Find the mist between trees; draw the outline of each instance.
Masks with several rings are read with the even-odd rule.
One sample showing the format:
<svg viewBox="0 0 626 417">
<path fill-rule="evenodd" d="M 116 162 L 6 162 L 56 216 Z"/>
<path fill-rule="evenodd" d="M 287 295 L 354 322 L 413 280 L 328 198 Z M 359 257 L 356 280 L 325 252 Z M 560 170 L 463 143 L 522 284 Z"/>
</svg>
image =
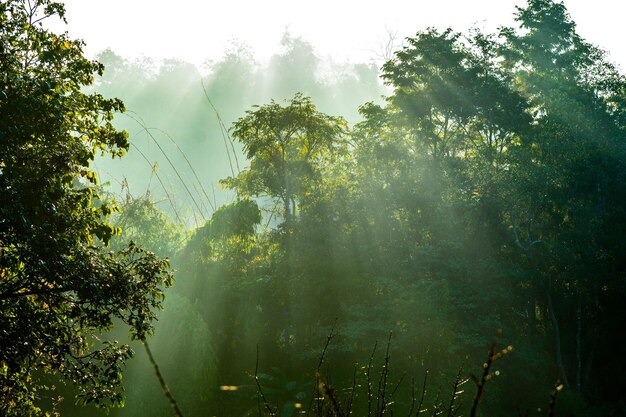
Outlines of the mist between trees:
<svg viewBox="0 0 626 417">
<path fill-rule="evenodd" d="M 215 210 L 215 203 L 224 204 L 232 199 L 232 193 L 222 192 L 218 184 L 220 179 L 237 174 L 248 163 L 242 152 L 240 144 L 232 142 L 228 135 L 230 125 L 254 105 L 289 99 L 299 92 L 311 98 L 320 109 L 329 114 L 340 115 L 353 122 L 359 121 L 358 106 L 369 101 L 383 103 L 383 95 L 389 91 L 379 78 L 377 65 L 373 63 L 338 63 L 317 56 L 312 45 L 285 32 L 281 44 L 280 51 L 265 62 L 259 62 L 245 45 L 233 43 L 220 60 L 207 62 L 202 68 L 177 60 L 154 61 L 148 58 L 125 59 L 108 50 L 99 54 L 98 59 L 107 69 L 103 76 L 97 79 L 92 88 L 105 96 L 122 98 L 128 111 L 116 119 L 116 125 L 132 134 L 135 140 L 129 154 L 122 160 L 97 159 L 96 164 L 102 180 L 111 182 L 111 187 L 118 192 L 125 177 L 133 180 L 128 182 L 136 194 L 150 188 L 158 197 L 165 197 L 163 188 L 174 194 L 177 210 L 185 211 L 185 222 L 194 227 L 201 225 L 202 219 Z M 197 205 L 180 182 L 186 183 L 194 193 L 198 193 L 196 176 L 202 179 L 201 183 L 211 202 L 199 197 Z M 151 168 L 155 163 L 163 179 L 163 185 L 157 183 Z M 171 204 L 166 210 L 173 211 Z"/>
<path fill-rule="evenodd" d="M 73 95 L 119 97 L 126 107 L 109 128 L 128 131 L 128 136 L 95 148 L 129 150 L 122 160 L 96 154 L 69 174 L 64 191 L 93 193 L 80 204 L 96 210 L 94 220 L 83 224 L 90 242 L 113 259 L 133 259 L 145 249 L 146 266 L 168 257 L 172 269 L 161 263 L 143 274 L 155 285 L 140 298 L 153 303 L 97 310 L 101 321 L 81 329 L 65 351 L 50 353 L 50 342 L 10 327 L 21 314 L 16 300 L 33 306 L 31 315 L 44 314 L 52 299 L 10 286 L 28 263 L 43 257 L 41 247 L 17 233 L 22 219 L 3 198 L 16 195 L 12 154 L 24 156 L 30 139 L 50 137 L 46 130 L 24 136 L 24 146 L 2 152 L 0 179 L 3 202 L 0 308 L 6 325 L 0 356 L 2 414 L 43 415 L 49 409 L 64 416 L 176 416 L 155 374 L 154 364 L 183 416 L 381 416 L 385 415 L 430 416 L 626 416 L 623 393 L 626 371 L 622 340 L 626 322 L 626 80 L 602 50 L 580 38 L 563 4 L 549 0 L 531 0 L 514 12 L 518 26 L 492 34 L 424 29 L 397 45 L 390 41 L 384 65 L 331 63 L 317 56 L 311 44 L 285 33 L 282 51 L 260 64 L 245 46 L 235 44 L 222 58 L 201 69 L 180 61 L 129 60 L 106 50 L 97 57 L 107 70 Z M 76 353 L 75 346 L 93 353 L 105 341 L 120 340 L 138 352 L 135 358 L 119 349 L 109 381 L 88 367 L 92 357 Z M 64 286 L 62 277 L 43 286 L 79 305 L 84 288 Z M 63 355 L 72 355 L 93 379 L 89 384 L 67 370 Z M 3 136 L 11 139 L 14 117 L 0 118 Z M 18 81 L 5 77 L 0 93 L 13 94 Z M 89 304 L 116 297 L 103 286 Z M 63 320 L 97 313 L 87 310 L 60 313 Z M 25 216 L 24 231 L 47 227 Z M 140 343 L 147 341 L 153 358 L 151 364 Z M 0 101 L 0 110 L 14 111 L 11 102 Z M 115 100 L 107 108 L 110 112 L 124 109 Z M 32 276 L 45 277 L 45 269 L 33 269 Z M 24 354 L 24 341 L 38 345 Z M 4 8 L 3 24 L 13 17 Z"/>
</svg>

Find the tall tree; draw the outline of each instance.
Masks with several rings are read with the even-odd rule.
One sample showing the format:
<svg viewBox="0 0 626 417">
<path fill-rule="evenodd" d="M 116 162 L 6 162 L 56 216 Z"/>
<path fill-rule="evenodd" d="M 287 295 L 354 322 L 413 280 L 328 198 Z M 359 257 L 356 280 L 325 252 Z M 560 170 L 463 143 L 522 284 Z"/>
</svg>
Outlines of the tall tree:
<svg viewBox="0 0 626 417">
<path fill-rule="evenodd" d="M 497 45 L 492 38 L 477 32 L 464 42 L 460 34 L 449 29 L 441 33 L 433 28 L 406 40 L 408 44 L 383 66 L 382 78 L 395 90 L 389 100 L 400 112 L 402 122 L 413 130 L 417 147 L 437 161 L 450 157 L 474 155 L 478 152 L 487 155 L 492 159 L 506 149 L 517 133 L 523 130 L 529 119 L 525 112 L 525 100 L 509 87 L 510 76 L 497 66 Z"/>
<path fill-rule="evenodd" d="M 601 51 L 581 38 L 563 3 L 550 0 L 529 0 L 527 7 L 519 8 L 516 17 L 521 30 L 507 29 L 502 30 L 504 64 L 515 76 L 514 87 L 530 100 L 533 117 L 533 128 L 525 136 L 525 151 L 515 163 L 514 180 L 517 192 L 516 205 L 508 212 L 516 244 L 530 261 L 535 279 L 533 287 L 538 289 L 550 320 L 556 361 L 565 384 L 572 387 L 580 394 L 586 391 L 584 381 L 589 381 L 596 365 L 602 367 L 603 360 L 598 357 L 596 329 L 604 311 L 615 309 L 613 297 L 623 297 L 623 250 L 618 242 L 623 231 L 623 220 L 625 159 L 623 146 L 625 135 L 618 108 L 624 89 L 624 79 L 606 59 Z M 593 395 L 612 396 L 608 387 L 603 393 Z"/>
<path fill-rule="evenodd" d="M 47 0 L 9 0 L 0 3 L 0 177 L 0 372 L 0 414 L 11 416 L 43 415 L 53 402 L 45 373 L 75 383 L 80 401 L 106 405 L 123 403 L 121 376 L 125 360 L 132 354 L 128 347 L 100 341 L 99 336 L 118 319 L 131 326 L 134 336 L 141 339 L 151 330 L 151 323 L 163 298 L 162 287 L 172 283 L 168 263 L 132 244 L 116 253 L 106 247 L 111 237 L 120 231 L 107 224 L 106 218 L 115 207 L 99 202 L 96 173 L 88 167 L 97 153 L 122 156 L 128 147 L 127 134 L 112 127 L 113 113 L 125 110 L 121 101 L 83 93 L 82 88 L 93 82 L 94 74 L 101 74 L 104 66 L 83 56 L 83 43 L 45 30 L 42 21 L 53 16 L 64 18 L 63 4 Z"/>
<path fill-rule="evenodd" d="M 232 131 L 233 137 L 242 143 L 247 156 L 250 160 L 250 167 L 234 178 L 229 178 L 224 181 L 230 188 L 236 188 L 241 195 L 258 197 L 265 196 L 279 200 L 282 204 L 282 215 L 288 225 L 295 213 L 299 201 L 319 175 L 319 167 L 324 164 L 342 147 L 341 138 L 346 128 L 346 123 L 342 118 L 327 115 L 318 111 L 310 99 L 300 94 L 296 94 L 285 107 L 273 101 L 248 113 L 233 124 Z"/>
</svg>

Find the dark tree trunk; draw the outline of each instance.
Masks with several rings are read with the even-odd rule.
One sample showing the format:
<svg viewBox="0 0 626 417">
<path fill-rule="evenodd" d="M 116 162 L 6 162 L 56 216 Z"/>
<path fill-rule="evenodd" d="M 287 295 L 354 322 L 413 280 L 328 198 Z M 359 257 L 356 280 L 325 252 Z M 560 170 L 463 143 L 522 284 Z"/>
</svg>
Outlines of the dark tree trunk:
<svg viewBox="0 0 626 417">
<path fill-rule="evenodd" d="M 555 342 L 555 352 L 557 364 L 560 373 L 563 380 L 564 385 L 568 388 L 570 387 L 568 379 L 566 374 L 562 356 L 561 345 L 560 329 L 558 321 L 555 314 L 552 295 L 552 282 L 551 278 L 548 278 L 547 295 L 548 306 L 550 318 L 552 325 L 554 333 Z"/>
<path fill-rule="evenodd" d="M 579 395 L 581 392 L 582 359 L 582 351 L 581 353 L 582 345 L 582 295 L 580 289 L 578 293 L 577 308 L 577 319 L 576 342 L 576 391 Z"/>
</svg>

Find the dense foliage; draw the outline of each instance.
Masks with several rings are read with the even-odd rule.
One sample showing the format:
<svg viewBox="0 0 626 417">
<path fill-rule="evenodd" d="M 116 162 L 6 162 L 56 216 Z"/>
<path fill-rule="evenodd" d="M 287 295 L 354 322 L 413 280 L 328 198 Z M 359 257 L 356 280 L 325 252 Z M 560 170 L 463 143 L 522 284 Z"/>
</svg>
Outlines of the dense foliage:
<svg viewBox="0 0 626 417">
<path fill-rule="evenodd" d="M 142 339 L 152 330 L 151 323 L 163 298 L 163 287 L 172 283 L 167 262 L 133 244 L 114 252 L 107 248 L 110 238 L 120 231 L 106 223 L 106 217 L 116 208 L 99 200 L 96 173 L 88 166 L 98 152 L 121 157 L 128 147 L 126 132 L 115 130 L 112 124 L 113 113 L 124 110 L 122 102 L 81 92 L 103 69 L 102 65 L 83 56 L 81 42 L 50 33 L 42 25 L 43 20 L 52 16 L 64 17 L 62 4 L 46 0 L 34 1 L 11 0 L 0 3 L 0 370 L 0 414 L 10 416 L 40 415 L 53 407 L 57 396 L 54 385 L 59 379 L 75 384 L 79 401 L 106 405 L 123 403 L 121 377 L 125 361 L 133 354 L 128 347 L 99 337 L 113 326 L 114 320 L 130 325 L 135 337 Z"/>
<path fill-rule="evenodd" d="M 255 360 L 251 344 L 261 344 L 260 362 L 275 370 L 268 391 L 284 380 L 283 397 L 276 397 L 277 406 L 290 403 L 288 383 L 303 383 L 312 370 L 325 334 L 336 320 L 340 336 L 330 347 L 335 385 L 349 387 L 355 361 L 366 362 L 373 342 L 394 330 L 393 366 L 418 372 L 428 365 L 434 378 L 451 383 L 466 354 L 476 362 L 498 332 L 517 349 L 505 366 L 508 381 L 494 386 L 486 398 L 485 414 L 545 407 L 554 382 L 561 379 L 565 389 L 559 413 L 587 415 L 624 412 L 619 389 L 626 381 L 608 369 L 624 369 L 624 358 L 615 352 L 624 324 L 624 222 L 626 161 L 623 110 L 625 80 L 599 50 L 580 38 L 563 5 L 549 0 L 533 0 L 515 14 L 520 29 L 504 28 L 496 35 L 430 30 L 419 32 L 382 67 L 382 77 L 392 90 L 385 106 L 369 103 L 361 107 L 362 120 L 350 132 L 310 130 L 295 121 L 325 119 L 307 100 L 307 116 L 293 114 L 293 107 L 303 108 L 303 96 L 254 108 L 233 125 L 232 134 L 245 148 L 251 167 L 223 182 L 244 198 L 257 197 L 270 227 L 223 241 L 207 234 L 210 228 L 198 229 L 192 241 L 212 242 L 203 249 L 186 250 L 179 256 L 181 292 L 202 307 L 217 344 L 218 379 L 239 381 Z M 310 142 L 327 149 L 309 161 Z M 395 408 L 409 405 L 396 399 Z M 430 407 L 438 401 L 432 393 Z"/>
<path fill-rule="evenodd" d="M 626 361 L 619 348 L 626 323 L 626 117 L 626 80 L 599 49 L 581 39 L 563 4 L 550 0 L 530 0 L 515 13 L 517 28 L 501 28 L 497 34 L 428 29 L 408 39 L 380 69 L 389 96 L 366 104 L 382 91 L 369 66 L 352 66 L 351 76 L 331 82 L 316 76 L 318 61 L 307 42 L 285 35 L 284 53 L 273 56 L 264 74 L 244 47 L 228 52 L 202 81 L 194 66 L 170 60 L 157 69 L 146 62 L 129 62 L 108 51 L 100 55 L 113 71 L 97 79 L 94 91 L 127 93 L 134 109 L 158 120 L 170 115 L 181 147 L 133 114 L 148 142 L 133 142 L 145 167 L 124 171 L 122 210 L 103 223 L 112 206 L 98 194 L 88 163 L 99 148 L 117 154 L 129 148 L 125 137 L 110 126 L 112 111 L 122 110 L 121 103 L 78 91 L 101 66 L 83 59 L 78 45 L 29 24 L 2 30 L 4 55 L 9 45 L 21 45 L 23 51 L 54 50 L 55 71 L 73 63 L 63 82 L 33 89 L 56 72 L 31 60 L 34 77 L 16 60 L 3 60 L 0 116 L 3 141 L 0 181 L 2 196 L 2 321 L 23 317 L 28 327 L 3 327 L 0 362 L 7 387 L 3 399 L 18 392 L 28 408 L 39 398 L 28 378 L 39 378 L 44 371 L 80 369 L 85 353 L 93 365 L 111 357 L 89 350 L 86 333 L 110 328 L 112 315 L 136 326 L 139 313 L 152 315 L 161 298 L 158 279 L 169 280 L 162 262 L 132 245 L 125 249 L 129 239 L 173 260 L 178 276 L 151 343 L 164 376 L 184 415 L 323 415 L 449 415 L 538 415 L 585 416 L 626 415 L 623 399 Z M 142 355 L 128 368 L 128 406 L 112 415 L 171 415 L 171 410 Z M 101 400 L 120 389 L 117 364 L 107 386 L 78 383 L 86 400 Z M 153 274 L 123 287 L 116 279 L 128 276 L 129 256 L 140 256 Z M 208 167 L 222 167 L 220 205 L 205 192 Z M 104 285 L 81 262 L 116 270 Z M 132 197 L 128 184 L 141 177 L 151 189 L 140 197 Z M 200 225 L 188 234 L 170 219 L 186 217 Z M 159 151 L 176 173 L 167 176 L 155 162 Z M 359 98 L 359 116 L 335 110 Z M 175 166 L 202 166 L 190 182 Z M 116 310 L 93 302 L 108 297 L 114 290 Z M 5 9 L 3 25 L 21 15 Z M 7 293 L 19 278 L 30 285 Z M 101 244 L 109 240 L 118 253 L 110 255 Z M 168 178 L 176 176 L 177 189 L 167 191 Z M 67 51 L 73 51 L 73 60 L 55 61 Z M 40 125 L 41 113 L 59 116 Z M 239 115 L 228 133 L 223 124 Z M 30 40 L 31 30 L 47 42 Z M 328 334 L 334 335 L 319 360 Z M 161 103 L 186 103 L 171 109 Z M 114 237 L 117 226 L 127 234 Z"/>
</svg>

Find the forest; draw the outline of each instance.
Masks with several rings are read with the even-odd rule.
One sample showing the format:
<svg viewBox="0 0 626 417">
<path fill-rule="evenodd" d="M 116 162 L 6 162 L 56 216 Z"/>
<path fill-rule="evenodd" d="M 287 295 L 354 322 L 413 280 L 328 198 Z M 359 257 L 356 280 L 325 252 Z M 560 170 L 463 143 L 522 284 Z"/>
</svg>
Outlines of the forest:
<svg viewBox="0 0 626 417">
<path fill-rule="evenodd" d="M 626 357 L 622 338 L 626 327 L 626 78 L 604 50 L 582 39 L 564 4 L 555 0 L 531 0 L 511 11 L 517 24 L 494 33 L 416 28 L 415 35 L 401 41 L 391 38 L 374 63 L 332 62 L 318 55 L 307 40 L 285 32 L 279 52 L 261 62 L 247 46 L 237 43 L 203 68 L 178 60 L 130 59 L 105 49 L 93 61 L 84 54 L 84 42 L 47 28 L 49 18 L 65 18 L 64 4 L 51 0 L 2 0 L 0 10 L 0 416 L 120 416 L 380 417 L 387 416 L 626 416 Z"/>
</svg>

